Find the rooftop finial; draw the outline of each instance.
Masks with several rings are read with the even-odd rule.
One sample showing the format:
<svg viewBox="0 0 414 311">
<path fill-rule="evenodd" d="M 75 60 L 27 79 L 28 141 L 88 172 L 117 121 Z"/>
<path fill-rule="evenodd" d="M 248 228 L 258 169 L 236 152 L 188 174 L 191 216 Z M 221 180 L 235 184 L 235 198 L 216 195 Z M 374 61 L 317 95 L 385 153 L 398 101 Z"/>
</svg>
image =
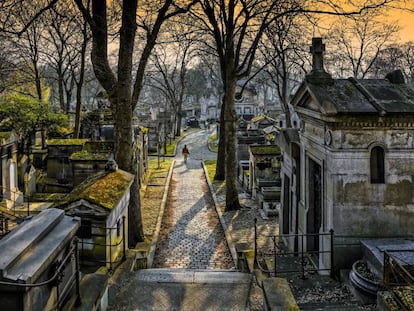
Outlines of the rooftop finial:
<svg viewBox="0 0 414 311">
<path fill-rule="evenodd" d="M 312 46 L 310 47 L 310 51 L 313 57 L 312 64 L 312 71 L 306 76 L 306 80 L 311 83 L 318 84 L 332 84 L 333 80 L 331 76 L 325 71 L 324 66 L 324 58 L 325 44 L 323 44 L 322 38 L 318 37 L 314 37 L 312 40 Z"/>
<path fill-rule="evenodd" d="M 324 64 L 323 55 L 325 51 L 325 44 L 322 43 L 322 38 L 318 37 L 317 37 L 312 38 L 312 45 L 310 48 L 310 52 L 312 53 L 313 57 L 313 64 L 312 71 L 319 72 L 324 71 Z"/>
</svg>

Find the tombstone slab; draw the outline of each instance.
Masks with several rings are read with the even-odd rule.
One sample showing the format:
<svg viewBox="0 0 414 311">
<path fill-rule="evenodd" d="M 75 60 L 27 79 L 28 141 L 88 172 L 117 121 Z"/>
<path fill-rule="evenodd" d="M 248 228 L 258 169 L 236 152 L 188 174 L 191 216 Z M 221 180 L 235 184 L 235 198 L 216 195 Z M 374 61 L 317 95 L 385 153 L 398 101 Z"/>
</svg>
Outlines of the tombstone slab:
<svg viewBox="0 0 414 311">
<path fill-rule="evenodd" d="M 382 279 L 383 274 L 384 256 L 384 251 L 392 251 L 392 255 L 402 264 L 405 266 L 414 266 L 414 240 L 410 239 L 374 239 L 372 240 L 365 240 L 361 242 L 362 246 L 363 256 L 372 272 Z"/>
</svg>

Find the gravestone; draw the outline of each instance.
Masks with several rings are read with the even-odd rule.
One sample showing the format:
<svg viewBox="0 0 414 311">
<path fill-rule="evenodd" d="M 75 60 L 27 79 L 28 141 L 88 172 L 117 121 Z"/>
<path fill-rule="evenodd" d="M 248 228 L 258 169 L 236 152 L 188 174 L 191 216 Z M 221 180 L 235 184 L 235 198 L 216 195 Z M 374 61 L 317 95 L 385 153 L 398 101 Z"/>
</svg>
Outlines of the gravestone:
<svg viewBox="0 0 414 311">
<path fill-rule="evenodd" d="M 365 240 L 361 242 L 363 252 L 363 256 L 366 261 L 369 268 L 375 275 L 382 279 L 384 268 L 384 251 L 392 251 L 393 257 L 397 259 L 398 262 L 404 266 L 410 266 L 414 267 L 414 240 L 406 239 L 376 239 L 372 240 Z M 410 250 L 413 252 L 406 252 Z"/>
<path fill-rule="evenodd" d="M 20 204 L 24 202 L 23 193 L 19 190 L 17 182 L 17 166 L 15 162 L 10 159 L 6 162 L 6 166 L 3 170 L 3 182 L 2 180 L 4 186 L 3 191 L 3 198 L 6 200 L 7 208 L 13 208 L 16 204 Z"/>
<path fill-rule="evenodd" d="M 25 173 L 24 178 L 24 191 L 26 195 L 30 196 L 34 193 L 36 192 L 36 168 L 35 170 L 34 166 L 30 166 L 30 169 Z"/>
</svg>

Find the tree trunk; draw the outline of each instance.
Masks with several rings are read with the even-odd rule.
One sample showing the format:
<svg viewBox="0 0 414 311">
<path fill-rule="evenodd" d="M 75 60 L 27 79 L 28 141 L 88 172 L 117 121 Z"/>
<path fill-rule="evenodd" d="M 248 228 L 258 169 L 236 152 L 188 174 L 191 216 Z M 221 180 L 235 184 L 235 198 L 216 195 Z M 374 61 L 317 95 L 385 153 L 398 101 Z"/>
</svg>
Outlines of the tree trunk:
<svg viewBox="0 0 414 311">
<path fill-rule="evenodd" d="M 236 131 L 237 115 L 235 109 L 235 97 L 237 81 L 234 68 L 231 65 L 233 60 L 229 60 L 227 63 L 224 102 L 224 117 L 226 141 L 225 145 L 226 163 L 225 173 L 226 187 L 226 202 L 225 211 L 236 210 L 241 207 L 238 199 L 237 180 L 237 151 L 236 153 L 237 143 Z"/>
<path fill-rule="evenodd" d="M 43 97 L 41 84 L 41 80 L 39 71 L 37 67 L 37 62 L 33 62 L 35 78 L 36 94 L 39 101 L 43 100 Z"/>
<path fill-rule="evenodd" d="M 292 128 L 291 116 L 288 103 L 283 99 L 281 99 L 282 109 L 284 111 L 285 115 L 286 128 Z"/>
<path fill-rule="evenodd" d="M 64 82 L 62 66 L 61 62 L 60 64 L 59 62 L 57 71 L 58 77 L 58 81 L 57 79 L 58 85 L 58 95 L 60 107 L 64 112 L 68 113 L 68 105 L 65 104 L 64 95 L 64 85 L 63 87 Z"/>
<path fill-rule="evenodd" d="M 223 95 L 220 114 L 220 118 L 218 134 L 219 141 L 217 157 L 216 170 L 214 178 L 216 180 L 222 181 L 225 180 L 225 159 L 226 149 L 225 151 L 226 141 L 225 124 L 224 120 L 225 108 L 225 99 Z"/>
<path fill-rule="evenodd" d="M 118 65 L 118 79 L 116 79 L 109 65 L 108 56 L 106 2 L 99 0 L 93 0 L 92 8 L 94 25 L 93 29 L 92 61 L 94 68 L 95 75 L 104 89 L 109 95 L 109 99 L 111 103 L 114 121 L 115 141 L 115 159 L 119 168 L 134 174 L 135 178 L 130 190 L 130 200 L 128 210 L 128 243 L 129 247 L 134 247 L 136 243 L 143 240 L 144 236 L 142 228 L 138 179 L 136 178 L 137 172 L 137 168 L 134 164 L 134 151 L 132 124 L 132 118 L 133 104 L 131 100 L 132 68 L 132 59 L 136 27 L 136 21 L 137 1 L 124 1 L 123 5 L 122 24 L 120 34 L 120 43 Z"/>
<path fill-rule="evenodd" d="M 81 111 L 82 109 L 82 90 L 84 81 L 85 71 L 85 64 L 87 44 L 88 44 L 87 26 L 86 21 L 83 26 L 83 30 L 82 32 L 83 38 L 80 56 L 81 66 L 80 65 L 79 79 L 76 83 L 77 90 L 76 93 L 76 98 L 75 119 L 74 134 L 75 138 L 79 138 L 80 134 Z"/>
<path fill-rule="evenodd" d="M 137 1 L 124 1 L 123 5 L 122 20 L 122 25 L 120 31 L 120 44 L 118 64 L 118 101 L 115 110 L 115 132 L 116 138 L 115 157 L 120 168 L 129 172 L 135 176 L 134 180 L 130 193 L 130 199 L 128 211 L 128 241 L 130 247 L 135 247 L 137 242 L 143 241 L 144 237 L 142 223 L 140 206 L 139 189 L 137 174 L 138 174 L 137 166 L 134 161 L 137 161 L 132 126 L 133 109 L 131 88 L 132 82 L 132 58 L 134 46 L 134 40 L 137 26 L 136 21 Z"/>
<path fill-rule="evenodd" d="M 181 135 L 181 125 L 182 119 L 181 108 L 178 109 L 181 109 L 177 112 L 176 117 L 176 124 L 175 129 L 174 138 Z"/>
</svg>

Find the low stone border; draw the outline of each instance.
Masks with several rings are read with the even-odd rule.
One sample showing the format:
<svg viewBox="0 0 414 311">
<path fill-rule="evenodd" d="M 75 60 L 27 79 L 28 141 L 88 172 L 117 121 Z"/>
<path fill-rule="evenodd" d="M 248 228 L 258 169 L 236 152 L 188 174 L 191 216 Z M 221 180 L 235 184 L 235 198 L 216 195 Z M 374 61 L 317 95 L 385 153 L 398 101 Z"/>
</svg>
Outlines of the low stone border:
<svg viewBox="0 0 414 311">
<path fill-rule="evenodd" d="M 171 165 L 169 171 L 166 183 L 164 187 L 164 192 L 163 197 L 161 203 L 160 211 L 158 215 L 156 227 L 155 228 L 153 237 L 151 242 L 148 256 L 147 267 L 151 268 L 153 263 L 156 247 L 160 231 L 163 215 L 165 208 L 167 200 L 169 187 L 175 162 L 175 160 L 173 160 Z"/>
<path fill-rule="evenodd" d="M 264 304 L 264 311 L 270 310 L 291 311 L 298 311 L 300 310 L 296 302 L 288 282 L 285 278 L 279 278 L 269 278 L 263 280 Z"/>
<path fill-rule="evenodd" d="M 237 268 L 238 262 L 238 258 L 236 248 L 234 243 L 229 229 L 224 219 L 222 211 L 220 210 L 216 195 L 215 194 L 214 189 L 208 175 L 208 173 L 203 161 L 202 160 L 201 164 L 203 168 L 206 180 L 211 194 L 214 202 L 215 209 L 217 213 L 222 227 L 224 231 L 226 240 L 234 262 L 236 268 Z"/>
</svg>

